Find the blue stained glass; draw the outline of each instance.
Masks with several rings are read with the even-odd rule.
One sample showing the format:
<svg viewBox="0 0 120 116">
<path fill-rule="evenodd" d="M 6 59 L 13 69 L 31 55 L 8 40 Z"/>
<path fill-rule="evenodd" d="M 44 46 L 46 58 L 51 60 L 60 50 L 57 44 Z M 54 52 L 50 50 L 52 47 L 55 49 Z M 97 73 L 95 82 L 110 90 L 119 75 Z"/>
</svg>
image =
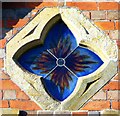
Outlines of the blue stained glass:
<svg viewBox="0 0 120 116">
<path fill-rule="evenodd" d="M 56 100 L 61 101 L 65 100 L 74 90 L 76 86 L 78 78 L 89 74 L 97 70 L 103 63 L 99 56 L 87 48 L 79 46 L 75 38 L 71 32 L 65 24 L 61 21 L 60 21 L 54 25 L 47 34 L 43 44 L 30 49 L 19 57 L 17 60 L 20 65 L 30 72 L 43 77 L 41 79 L 47 93 L 52 97 L 52 98 Z"/>
<path fill-rule="evenodd" d="M 68 97 L 73 91 L 77 83 L 78 78 L 74 75 L 68 70 L 64 67 L 57 67 L 52 73 L 45 78 L 42 79 L 42 81 L 47 91 L 50 95 L 51 96 L 55 99 L 59 101 L 62 101 Z"/>
<path fill-rule="evenodd" d="M 97 55 L 90 50 L 86 48 L 82 47 L 77 47 L 66 59 L 66 63 L 65 65 L 79 77 L 87 75 L 93 72 L 99 68 L 103 63 L 103 62 L 98 55 Z M 71 59 L 75 59 L 72 61 L 71 63 Z"/>
</svg>

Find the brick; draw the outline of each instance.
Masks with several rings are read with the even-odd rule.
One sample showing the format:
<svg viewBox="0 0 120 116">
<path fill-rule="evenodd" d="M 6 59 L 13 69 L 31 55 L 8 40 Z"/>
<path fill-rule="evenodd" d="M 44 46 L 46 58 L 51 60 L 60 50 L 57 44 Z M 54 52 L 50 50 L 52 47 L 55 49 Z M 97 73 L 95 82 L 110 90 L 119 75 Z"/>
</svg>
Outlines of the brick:
<svg viewBox="0 0 120 116">
<path fill-rule="evenodd" d="M 120 30 L 120 22 L 116 22 L 115 24 L 115 28 L 116 30 Z"/>
<path fill-rule="evenodd" d="M 95 100 L 106 100 L 106 91 L 100 90 L 102 91 L 100 91 L 96 94 L 94 95 L 92 99 Z"/>
<path fill-rule="evenodd" d="M 3 93 L 3 99 L 7 100 L 12 99 L 16 99 L 16 91 L 14 90 L 5 90 Z"/>
<path fill-rule="evenodd" d="M 99 10 L 118 10 L 119 3 L 115 2 L 99 2 Z"/>
<path fill-rule="evenodd" d="M 64 6 L 64 2 L 65 1 L 61 0 L 61 2 L 57 2 L 57 6 L 61 7 Z"/>
<path fill-rule="evenodd" d="M 73 6 L 77 7 L 81 10 L 98 10 L 97 7 L 97 3 L 95 2 L 67 2 L 67 6 L 73 7 Z"/>
<path fill-rule="evenodd" d="M 99 19 L 98 20 L 102 19 L 106 19 L 106 11 L 91 11 L 91 19 L 97 19 L 95 20 Z"/>
<path fill-rule="evenodd" d="M 114 30 L 114 22 L 109 22 L 105 21 L 107 22 L 95 22 L 96 25 L 103 30 Z"/>
<path fill-rule="evenodd" d="M 120 80 L 120 77 L 119 76 L 115 76 L 114 80 Z"/>
<path fill-rule="evenodd" d="M 81 13 L 85 14 L 83 15 L 90 19 L 90 12 L 88 11 L 84 11 Z"/>
<path fill-rule="evenodd" d="M 117 45 L 120 50 L 120 40 L 119 39 L 115 42 L 117 42 Z"/>
<path fill-rule="evenodd" d="M 36 8 L 31 11 L 32 13 L 36 13 L 40 10 Z"/>
<path fill-rule="evenodd" d="M 112 100 L 116 100 L 120 99 L 119 97 L 120 95 L 120 91 L 109 91 L 108 90 L 107 95 L 108 98 L 106 98 Z"/>
<path fill-rule="evenodd" d="M 72 112 L 72 116 L 88 116 L 88 112 Z"/>
<path fill-rule="evenodd" d="M 120 110 L 120 100 L 119 102 L 117 101 L 112 101 L 112 109 Z"/>
<path fill-rule="evenodd" d="M 118 11 L 108 11 L 107 14 L 107 19 L 110 20 L 115 20 L 118 19 L 116 20 L 120 19 L 120 12 Z"/>
<path fill-rule="evenodd" d="M 88 116 L 100 116 L 100 112 L 98 111 L 89 111 L 88 114 Z"/>
<path fill-rule="evenodd" d="M 71 112 L 69 111 L 57 111 L 53 112 L 50 112 L 56 115 L 54 116 L 59 116 L 63 115 L 67 116 L 71 116 Z M 53 116 L 52 114 L 51 116 Z"/>
<path fill-rule="evenodd" d="M 20 90 L 20 88 L 14 83 L 10 80 L 0 80 L 0 85 L 3 85 L 1 86 L 0 87 L 0 89 L 3 90 Z"/>
<path fill-rule="evenodd" d="M 3 93 L 4 92 L 0 91 L 0 101 L 3 97 Z"/>
<path fill-rule="evenodd" d="M 28 23 L 29 19 L 30 18 L 26 18 L 24 19 L 19 19 L 18 23 L 12 27 L 16 28 L 20 28 L 24 26 Z"/>
<path fill-rule="evenodd" d="M 112 30 L 112 32 L 110 29 L 109 34 L 110 38 L 116 40 L 117 40 L 120 35 L 120 31 L 116 30 Z"/>
<path fill-rule="evenodd" d="M 36 7 L 34 8 L 40 9 L 47 6 L 50 7 L 57 6 L 59 4 L 56 2 L 44 2 L 40 4 Z"/>
<path fill-rule="evenodd" d="M 4 71 L 0 71 L 0 79 L 10 79 L 10 78 Z"/>
<path fill-rule="evenodd" d="M 119 74 L 118 74 L 112 79 L 115 80 L 120 80 L 120 79 L 119 75 L 120 76 L 120 72 L 118 72 Z"/>
<path fill-rule="evenodd" d="M 43 2 L 25 2 L 25 7 L 28 8 L 34 8 L 42 3 Z"/>
<path fill-rule="evenodd" d="M 14 36 L 18 31 L 18 29 L 17 28 L 13 28 L 12 32 Z"/>
<path fill-rule="evenodd" d="M 36 116 L 37 112 L 38 111 L 26 111 L 28 115 L 29 116 Z"/>
<path fill-rule="evenodd" d="M 97 110 L 95 111 L 106 109 L 108 108 L 109 110 L 110 106 L 110 102 L 109 101 L 105 101 L 101 100 L 102 101 L 91 101 L 86 104 L 83 108 L 80 109 L 83 110 L 91 110 L 89 111 L 93 110 Z"/>
<path fill-rule="evenodd" d="M 14 108 L 16 109 L 7 108 L 3 108 L 2 111 L 2 116 L 7 116 L 7 115 L 10 116 L 18 116 L 19 112 L 19 109 Z M 1 109 L 0 108 L 0 110 L 1 110 Z M 10 115 L 8 115 L 8 114 L 9 114 Z M 20 114 L 20 116 L 21 116 L 21 115 Z"/>
<path fill-rule="evenodd" d="M 0 58 L 0 68 L 3 68 L 4 66 L 4 60 Z"/>
<path fill-rule="evenodd" d="M 0 48 L 3 48 L 1 49 L 5 48 L 6 40 L 7 39 L 1 39 L 0 42 Z"/>
<path fill-rule="evenodd" d="M 19 20 L 18 19 L 14 20 L 16 19 L 12 20 L 8 19 L 6 22 L 7 29 L 8 28 L 12 28 L 14 24 L 15 26 Z"/>
<path fill-rule="evenodd" d="M 13 28 L 12 33 L 14 35 L 18 33 L 21 29 L 22 28 Z"/>
<path fill-rule="evenodd" d="M 5 57 L 5 49 L 0 49 L 0 59 Z"/>
<path fill-rule="evenodd" d="M 22 91 L 17 91 L 16 97 L 18 98 L 16 99 L 25 100 L 29 100 L 30 98 Z"/>
<path fill-rule="evenodd" d="M 26 101 L 14 100 L 10 100 L 10 107 L 13 108 L 17 108 L 21 110 L 41 110 L 41 108 L 32 101 Z"/>
<path fill-rule="evenodd" d="M 33 9 L 31 12 L 31 17 L 34 17 L 36 15 L 39 10 L 37 9 Z"/>
<path fill-rule="evenodd" d="M 8 102 L 7 100 L 0 100 L 0 104 L 1 102 L 0 107 L 1 108 L 8 108 L 9 107 Z"/>
<path fill-rule="evenodd" d="M 120 85 L 120 82 L 118 81 L 113 81 L 109 82 L 105 87 L 104 85 L 103 90 L 120 90 L 120 87 L 117 85 Z"/>
<path fill-rule="evenodd" d="M 119 116 L 120 112 L 120 111 L 112 109 L 105 109 L 102 111 L 101 112 L 102 115 L 99 116 Z"/>
<path fill-rule="evenodd" d="M 47 112 L 42 110 L 41 111 L 37 111 L 38 116 L 57 116 L 59 115 L 54 113 L 56 112 L 52 111 L 47 111 Z"/>
</svg>

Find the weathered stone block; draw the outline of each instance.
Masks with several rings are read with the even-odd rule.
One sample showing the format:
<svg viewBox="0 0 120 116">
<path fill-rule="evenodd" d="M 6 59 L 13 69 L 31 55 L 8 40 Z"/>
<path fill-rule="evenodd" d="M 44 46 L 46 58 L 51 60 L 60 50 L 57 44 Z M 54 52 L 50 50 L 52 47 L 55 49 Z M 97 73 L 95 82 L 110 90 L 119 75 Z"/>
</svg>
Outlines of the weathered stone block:
<svg viewBox="0 0 120 116">
<path fill-rule="evenodd" d="M 101 116 L 119 116 L 120 112 L 120 111 L 111 109 L 107 109 L 102 111 L 101 112 Z"/>
<path fill-rule="evenodd" d="M 106 19 L 106 11 L 91 11 L 91 19 Z"/>
<path fill-rule="evenodd" d="M 4 58 L 5 56 L 5 49 L 0 49 L 0 58 Z"/>
<path fill-rule="evenodd" d="M 107 95 L 108 99 L 115 100 L 119 100 L 120 98 L 119 99 L 120 93 L 120 91 L 116 91 L 118 90 L 114 91 L 108 91 L 108 95 L 107 93 L 108 97 Z"/>
<path fill-rule="evenodd" d="M 4 108 L 0 109 L 0 112 L 1 110 L 0 114 L 2 114 L 2 116 L 7 116 L 8 115 L 13 116 L 11 115 L 18 116 L 19 114 L 19 109 L 15 109 L 11 108 L 13 109 L 9 108 Z"/>
<path fill-rule="evenodd" d="M 16 99 L 16 91 L 14 90 L 5 90 L 3 93 L 3 99 Z"/>
<path fill-rule="evenodd" d="M 102 91 L 100 91 L 96 94 L 94 95 L 92 99 L 94 100 L 99 99 L 106 100 L 106 91 L 100 90 Z"/>
</svg>

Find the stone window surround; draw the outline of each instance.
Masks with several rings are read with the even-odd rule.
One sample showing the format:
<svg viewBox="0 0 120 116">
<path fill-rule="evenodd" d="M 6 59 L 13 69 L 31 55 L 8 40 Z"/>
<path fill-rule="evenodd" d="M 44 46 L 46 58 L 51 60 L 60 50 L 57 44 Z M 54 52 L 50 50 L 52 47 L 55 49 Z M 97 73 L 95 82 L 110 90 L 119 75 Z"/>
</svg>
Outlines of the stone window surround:
<svg viewBox="0 0 120 116">
<path fill-rule="evenodd" d="M 32 100 L 36 102 L 39 106 L 45 110 L 78 110 L 86 102 L 110 80 L 117 72 L 117 63 L 118 55 L 117 46 L 114 41 L 110 40 L 108 36 L 104 35 L 106 34 L 100 30 L 90 21 L 85 17 L 83 15 L 79 9 L 73 8 L 62 7 L 60 8 L 52 7 L 54 8 L 45 8 L 40 11 L 36 17 L 32 20 L 18 33 L 7 43 L 6 48 L 6 69 L 11 78 L 22 90 L 26 92 Z M 100 68 L 93 73 L 86 76 L 85 76 L 78 81 L 75 89 L 73 93 L 65 100 L 61 103 L 54 100 L 46 93 L 44 89 L 40 80 L 41 77 L 37 76 L 26 71 L 20 67 L 14 62 L 13 57 L 18 50 L 23 46 L 28 43 L 32 43 L 33 44 L 28 44 L 28 45 L 21 53 L 21 55 L 23 51 L 23 53 L 32 46 L 30 45 L 36 46 L 39 42 L 38 43 L 40 37 L 42 41 L 45 38 L 43 33 L 47 32 L 49 28 L 48 27 L 52 26 L 55 20 L 55 23 L 60 18 L 61 18 L 71 31 L 75 37 L 81 44 L 86 45 L 87 45 L 89 49 L 90 49 L 100 56 L 104 63 Z M 84 91 L 86 89 L 87 83 L 90 83 L 91 81 L 95 81 L 87 90 L 85 93 Z M 34 29 L 35 28 L 34 32 L 30 35 L 26 36 L 30 31 Z M 86 29 L 89 33 L 90 34 L 86 34 Z M 47 23 L 50 21 L 52 23 Z M 36 34 L 36 33 L 40 33 L 41 34 Z M 53 18 L 54 20 L 50 20 Z M 16 56 L 18 57 L 20 54 Z"/>
</svg>

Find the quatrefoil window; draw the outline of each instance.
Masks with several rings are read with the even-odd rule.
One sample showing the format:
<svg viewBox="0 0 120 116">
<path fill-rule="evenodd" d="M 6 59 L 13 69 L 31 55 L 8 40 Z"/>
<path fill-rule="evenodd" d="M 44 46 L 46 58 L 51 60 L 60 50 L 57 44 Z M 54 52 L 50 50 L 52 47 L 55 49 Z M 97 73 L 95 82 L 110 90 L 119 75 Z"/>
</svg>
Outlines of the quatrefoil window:
<svg viewBox="0 0 120 116">
<path fill-rule="evenodd" d="M 18 59 L 18 63 L 27 70 L 42 77 L 42 82 L 46 90 L 50 96 L 59 101 L 63 101 L 65 99 L 73 92 L 78 80 L 78 78 L 85 78 L 82 76 L 85 76 L 93 72 L 99 68 L 103 63 L 99 56 L 90 50 L 86 48 L 81 46 L 77 43 L 75 38 L 71 32 L 68 28 L 63 22 L 62 20 L 59 20 L 50 30 L 47 34 L 45 39 L 42 45 L 38 45 L 38 46 L 31 49 L 21 55 Z"/>
<path fill-rule="evenodd" d="M 75 8 L 60 7 L 56 7 L 52 8 L 44 8 L 8 42 L 6 46 L 6 59 L 5 63 L 7 73 L 8 73 L 13 81 L 34 101 L 44 110 L 78 110 L 114 76 L 117 72 L 117 67 L 118 51 L 116 43 L 113 41 L 99 29 L 88 19 L 83 15 L 81 11 Z"/>
</svg>

